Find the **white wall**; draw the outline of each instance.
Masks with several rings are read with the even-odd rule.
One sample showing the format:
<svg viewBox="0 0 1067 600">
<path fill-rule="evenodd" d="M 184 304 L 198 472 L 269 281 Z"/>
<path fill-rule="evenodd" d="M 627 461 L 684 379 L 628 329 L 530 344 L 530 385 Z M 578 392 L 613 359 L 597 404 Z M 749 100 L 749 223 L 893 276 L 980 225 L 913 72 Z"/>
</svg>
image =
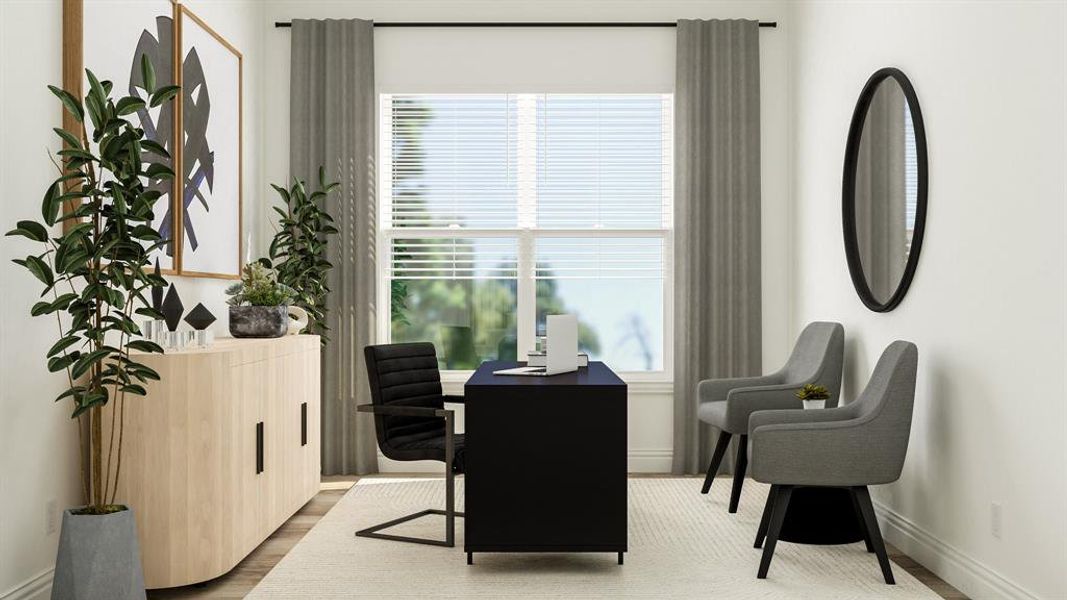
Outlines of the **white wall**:
<svg viewBox="0 0 1067 600">
<path fill-rule="evenodd" d="M 1065 438 L 1065 163 L 1065 11 L 1063 3 L 991 2 L 802 2 L 794 5 L 792 54 L 795 206 L 795 328 L 816 318 L 842 321 L 847 335 L 846 379 L 849 397 L 864 383 L 883 348 L 894 339 L 914 340 L 920 351 L 918 388 L 909 454 L 900 482 L 874 490 L 892 542 L 963 591 L 978 597 L 1067 597 L 1066 569 L 1067 445 Z M 868 75 L 884 65 L 901 67 L 915 85 L 925 122 L 929 149 L 929 208 L 922 254 L 911 290 L 901 305 L 888 315 L 868 312 L 855 295 L 848 274 L 841 235 L 840 188 L 845 139 L 853 105 Z M 991 503 L 1003 506 L 1003 533 L 999 539 L 991 534 Z"/>
<path fill-rule="evenodd" d="M 29 320 L 29 308 L 38 298 L 40 287 L 25 270 L 11 263 L 9 259 L 38 251 L 36 246 L 23 239 L 0 237 L 0 448 L 0 598 L 14 587 L 48 585 L 59 531 L 46 536 L 46 502 L 54 498 L 60 508 L 75 504 L 80 497 L 77 467 L 77 432 L 69 418 L 69 405 L 56 406 L 51 401 L 65 387 L 61 379 L 46 372 L 44 355 L 55 339 L 55 327 L 42 319 Z M 47 2 L 0 3 L 0 191 L 0 229 L 10 230 L 16 220 L 40 218 L 40 197 L 56 174 L 48 158 L 48 148 L 56 148 L 51 127 L 61 125 L 62 109 L 44 84 L 61 81 L 60 60 L 61 13 L 59 1 Z"/>
<path fill-rule="evenodd" d="M 274 22 L 302 18 L 361 18 L 382 21 L 606 21 L 674 21 L 680 18 L 744 18 L 779 21 L 781 27 L 761 31 L 763 235 L 763 264 L 764 364 L 772 368 L 783 362 L 792 341 L 788 323 L 789 211 L 788 174 L 788 24 L 784 22 L 786 3 L 778 1 L 724 2 L 677 0 L 650 2 L 642 0 L 531 1 L 507 0 L 392 0 L 312 1 L 268 0 L 265 5 L 264 67 L 270 75 L 264 79 L 264 118 L 271 126 L 264 130 L 264 190 L 268 181 L 283 181 L 288 175 L 288 116 L 290 29 L 274 29 Z M 673 29 L 379 29 L 375 31 L 376 84 L 379 92 L 674 92 L 675 33 Z M 669 471 L 672 449 L 672 392 L 669 383 L 630 383 L 630 469 L 637 471 Z M 412 464 L 394 465 L 382 458 L 382 469 L 412 471 Z M 461 393 L 463 385 L 451 384 L 452 393 Z"/>
<path fill-rule="evenodd" d="M 0 238 L 0 511 L 0 598 L 47 597 L 59 533 L 46 534 L 46 502 L 55 500 L 59 510 L 80 503 L 80 482 L 77 470 L 77 436 L 67 403 L 53 405 L 52 400 L 65 386 L 61 378 L 47 372 L 43 356 L 56 337 L 55 323 L 44 318 L 29 318 L 29 308 L 37 299 L 40 285 L 9 259 L 37 251 L 33 244 L 19 238 Z M 3 0 L 0 4 L 0 190 L 0 229 L 7 232 L 18 219 L 39 218 L 41 196 L 56 174 L 47 153 L 58 148 L 52 128 L 62 125 L 62 108 L 45 86 L 61 84 L 61 2 L 57 0 Z M 262 247 L 259 231 L 260 172 L 257 149 L 261 124 L 259 105 L 261 22 L 255 0 L 189 0 L 184 3 L 236 45 L 245 54 L 245 216 L 254 233 L 253 245 Z M 173 278 L 188 310 L 201 301 L 220 318 L 214 328 L 218 334 L 226 330 L 222 280 Z M 121 18 L 132 2 L 126 0 L 86 0 L 86 11 L 106 11 L 114 18 Z"/>
</svg>

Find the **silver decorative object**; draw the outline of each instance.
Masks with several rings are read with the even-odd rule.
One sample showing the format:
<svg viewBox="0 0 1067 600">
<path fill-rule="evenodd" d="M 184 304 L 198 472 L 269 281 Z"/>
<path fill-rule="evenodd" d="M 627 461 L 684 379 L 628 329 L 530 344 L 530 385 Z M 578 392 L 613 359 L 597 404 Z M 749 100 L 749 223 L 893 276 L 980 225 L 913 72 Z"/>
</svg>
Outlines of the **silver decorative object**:
<svg viewBox="0 0 1067 600">
<path fill-rule="evenodd" d="M 196 338 L 196 345 L 200 348 L 205 348 L 210 346 L 213 342 L 213 333 L 209 330 L 199 330 L 195 332 Z"/>
<path fill-rule="evenodd" d="M 165 338 L 166 342 L 163 346 L 168 350 L 183 350 L 187 339 L 186 332 L 167 331 L 165 334 Z"/>
<path fill-rule="evenodd" d="M 161 319 L 151 319 L 143 321 L 141 328 L 142 338 L 162 346 L 164 341 L 163 334 L 167 331 L 166 322 Z"/>
</svg>

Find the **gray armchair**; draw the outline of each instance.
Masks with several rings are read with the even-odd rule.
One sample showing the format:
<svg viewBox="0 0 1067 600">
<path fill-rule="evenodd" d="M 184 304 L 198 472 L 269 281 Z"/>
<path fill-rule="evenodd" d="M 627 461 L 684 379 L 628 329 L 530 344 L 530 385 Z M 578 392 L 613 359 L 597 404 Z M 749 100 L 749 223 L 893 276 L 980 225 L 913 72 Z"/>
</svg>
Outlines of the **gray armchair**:
<svg viewBox="0 0 1067 600">
<path fill-rule="evenodd" d="M 803 403 L 794 396 L 797 389 L 808 383 L 825 386 L 829 392 L 828 407 L 836 406 L 840 391 L 844 345 L 844 330 L 842 324 L 830 322 L 812 322 L 802 331 L 786 364 L 774 374 L 757 377 L 709 380 L 698 383 L 698 418 L 703 422 L 713 425 L 721 430 L 701 492 L 708 493 L 733 435 L 740 435 L 735 462 L 729 512 L 736 513 L 747 466 L 747 441 L 750 415 L 756 411 L 774 409 L 801 409 Z"/>
<path fill-rule="evenodd" d="M 905 341 L 895 341 L 883 352 L 866 387 L 854 402 L 840 408 L 807 411 L 775 410 L 758 412 L 752 415 L 749 424 L 753 458 L 752 475 L 757 481 L 772 484 L 756 539 L 756 547 L 763 545 L 763 554 L 758 574 L 759 579 L 766 577 L 793 489 L 799 486 L 847 487 L 852 494 L 868 549 L 875 552 L 887 584 L 895 583 L 876 519 L 867 486 L 893 482 L 900 476 L 908 445 L 913 408 L 918 353 L 915 345 Z"/>
</svg>

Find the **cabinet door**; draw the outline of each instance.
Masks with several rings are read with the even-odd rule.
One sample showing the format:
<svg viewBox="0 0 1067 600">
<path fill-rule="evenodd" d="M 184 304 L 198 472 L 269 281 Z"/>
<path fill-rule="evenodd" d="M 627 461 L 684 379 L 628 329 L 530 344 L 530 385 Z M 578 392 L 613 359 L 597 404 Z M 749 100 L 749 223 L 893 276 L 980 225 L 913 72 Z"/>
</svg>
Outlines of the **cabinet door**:
<svg viewBox="0 0 1067 600">
<path fill-rule="evenodd" d="M 272 457 L 271 465 L 275 472 L 275 477 L 272 493 L 270 510 L 275 523 L 280 524 L 290 517 L 298 507 L 294 502 L 293 488 L 299 472 L 298 458 L 300 426 L 299 416 L 299 398 L 292 389 L 297 375 L 294 368 L 294 359 L 299 355 L 287 354 L 272 359 L 270 371 L 273 391 L 270 415 L 273 425 L 271 441 Z"/>
<path fill-rule="evenodd" d="M 284 357 L 284 364 L 278 367 L 279 418 L 285 421 L 279 425 L 279 443 L 282 463 L 280 469 L 285 479 L 280 488 L 279 518 L 283 520 L 288 518 L 305 504 L 318 490 L 320 478 L 319 467 L 318 419 L 319 389 L 318 346 L 299 351 Z"/>
<path fill-rule="evenodd" d="M 317 342 L 311 349 L 303 354 L 302 363 L 303 367 L 300 382 L 303 401 L 306 405 L 306 444 L 302 446 L 301 487 L 301 505 L 318 493 L 321 485 L 321 461 L 320 448 L 321 410 L 320 406 L 321 398 L 320 351 Z"/>
<path fill-rule="evenodd" d="M 235 445 L 233 455 L 233 470 L 235 479 L 234 530 L 237 541 L 236 546 L 246 553 L 260 543 L 270 532 L 267 527 L 268 515 L 265 504 L 268 488 L 266 459 L 270 458 L 265 439 L 270 431 L 270 425 L 266 422 L 264 390 L 270 386 L 262 380 L 263 362 L 253 362 L 235 366 L 232 373 L 230 400 L 236 409 L 235 428 Z"/>
<path fill-rule="evenodd" d="M 312 420 L 317 417 L 311 392 L 317 392 L 318 372 L 310 373 L 312 353 L 306 350 L 297 350 L 271 358 L 266 373 L 271 389 L 266 395 L 268 404 L 267 412 L 270 429 L 268 436 L 268 467 L 272 472 L 270 477 L 271 485 L 267 509 L 275 525 L 279 525 L 289 518 L 309 499 L 308 455 L 317 451 L 317 444 L 312 444 L 314 433 L 311 428 Z M 314 477 L 317 486 L 318 474 L 316 470 Z"/>
</svg>

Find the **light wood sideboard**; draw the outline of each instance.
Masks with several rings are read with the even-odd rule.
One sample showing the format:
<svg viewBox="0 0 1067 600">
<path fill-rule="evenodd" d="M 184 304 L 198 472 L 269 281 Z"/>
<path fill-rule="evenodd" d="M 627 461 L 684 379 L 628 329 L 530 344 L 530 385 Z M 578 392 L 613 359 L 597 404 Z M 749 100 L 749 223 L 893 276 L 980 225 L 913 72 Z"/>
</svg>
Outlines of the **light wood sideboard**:
<svg viewBox="0 0 1067 600">
<path fill-rule="evenodd" d="M 158 372 L 162 379 L 149 385 L 147 398 L 129 397 L 125 404 L 125 431 L 122 473 L 116 501 L 134 508 L 147 589 L 187 585 L 210 580 L 229 571 L 320 490 L 320 345 L 318 336 L 301 335 L 270 339 L 218 339 L 211 347 L 137 357 Z M 107 410 L 118 408 L 113 401 Z"/>
</svg>

